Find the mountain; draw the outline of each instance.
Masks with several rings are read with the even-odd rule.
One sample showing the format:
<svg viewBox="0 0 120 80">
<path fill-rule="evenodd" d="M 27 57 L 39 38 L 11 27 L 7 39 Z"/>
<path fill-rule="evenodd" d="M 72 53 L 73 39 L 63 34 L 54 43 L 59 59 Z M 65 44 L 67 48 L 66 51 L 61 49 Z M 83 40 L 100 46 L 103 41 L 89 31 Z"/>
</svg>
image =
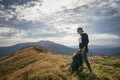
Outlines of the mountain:
<svg viewBox="0 0 120 80">
<path fill-rule="evenodd" d="M 34 42 L 22 43 L 11 46 L 5 47 L 0 47 L 0 57 L 1 57 L 14 52 L 20 49 L 30 46 L 37 45 L 41 45 L 47 48 L 53 52 L 55 53 L 62 54 L 68 54 L 73 53 L 77 50 L 76 49 L 70 48 L 63 45 L 59 44 L 49 41 L 40 41 L 38 42 Z"/>
<path fill-rule="evenodd" d="M 75 46 L 69 47 L 56 43 L 49 41 L 40 41 L 38 42 L 34 42 L 22 43 L 11 46 L 5 47 L 0 47 L 0 57 L 1 57 L 14 52 L 26 47 L 35 45 L 39 45 L 43 46 L 47 48 L 53 52 L 59 54 L 70 54 L 76 52 L 76 51 L 78 47 L 79 46 Z M 116 47 L 102 46 L 89 45 L 89 51 L 88 55 L 91 56 L 97 55 L 106 56 L 120 56 L 119 52 L 120 54 L 120 47 Z"/>
<path fill-rule="evenodd" d="M 71 48 L 60 44 L 49 41 L 40 41 L 39 44 L 47 48 L 56 53 L 63 54 L 70 54 L 75 52 L 77 50 L 72 48 Z"/>
<path fill-rule="evenodd" d="M 89 51 L 90 55 L 95 55 L 108 56 L 120 56 L 120 53 L 119 55 L 120 51 L 120 47 L 119 46 L 115 47 L 107 46 L 98 46 L 92 45 L 90 46 L 89 47 Z"/>
<path fill-rule="evenodd" d="M 114 47 L 110 46 L 102 46 L 92 45 L 87 46 L 89 47 L 89 51 L 88 55 L 91 56 L 97 55 L 106 56 L 120 56 L 120 47 L 118 46 Z M 74 49 L 79 47 L 77 46 L 71 46 L 71 48 L 75 48 Z"/>
<path fill-rule="evenodd" d="M 89 59 L 91 63 L 92 68 L 94 73 L 90 74 L 88 72 L 86 65 L 84 66 L 84 70 L 83 72 L 76 75 L 75 74 L 71 75 L 68 69 L 68 67 L 70 64 L 71 63 L 72 55 L 65 55 L 55 54 L 51 52 L 51 51 L 46 48 L 42 46 L 30 46 L 32 47 L 27 47 L 17 51 L 14 53 L 8 55 L 1 58 L 0 59 L 0 80 L 119 80 L 120 76 L 119 71 L 120 73 L 120 57 L 105 57 L 97 56 L 89 57 Z"/>
</svg>

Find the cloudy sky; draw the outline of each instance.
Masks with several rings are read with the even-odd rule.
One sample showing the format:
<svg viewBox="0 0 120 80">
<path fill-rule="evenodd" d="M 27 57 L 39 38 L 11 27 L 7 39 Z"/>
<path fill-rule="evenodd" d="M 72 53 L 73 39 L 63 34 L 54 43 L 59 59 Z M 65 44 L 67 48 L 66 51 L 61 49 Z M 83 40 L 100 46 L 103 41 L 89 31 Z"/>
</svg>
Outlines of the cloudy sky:
<svg viewBox="0 0 120 80">
<path fill-rule="evenodd" d="M 8 46 L 13 45 L 18 43 L 29 42 L 34 42 L 42 40 L 47 40 L 59 43 L 65 45 L 70 46 L 77 45 L 78 43 L 78 38 L 79 36 L 76 31 L 76 28 L 80 26 L 83 27 L 84 31 L 89 34 L 90 41 L 90 45 L 103 45 L 116 46 L 120 46 L 120 0 L 0 0 L 0 46 Z"/>
</svg>

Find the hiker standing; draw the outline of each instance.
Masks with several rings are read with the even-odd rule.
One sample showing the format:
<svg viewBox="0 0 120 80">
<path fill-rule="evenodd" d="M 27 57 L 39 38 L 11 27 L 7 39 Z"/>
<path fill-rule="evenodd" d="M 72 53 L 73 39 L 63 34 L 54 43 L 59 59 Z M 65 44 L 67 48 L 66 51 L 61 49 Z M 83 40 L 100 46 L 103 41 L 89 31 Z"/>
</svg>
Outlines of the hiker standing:
<svg viewBox="0 0 120 80">
<path fill-rule="evenodd" d="M 88 47 L 89 39 L 87 34 L 85 33 L 84 32 L 82 28 L 80 27 L 78 27 L 77 30 L 78 34 L 80 34 L 79 43 L 79 51 L 83 52 L 82 53 L 82 58 L 83 60 L 86 64 L 88 68 L 90 73 L 92 72 L 92 70 L 89 62 L 87 56 L 88 51 Z"/>
</svg>

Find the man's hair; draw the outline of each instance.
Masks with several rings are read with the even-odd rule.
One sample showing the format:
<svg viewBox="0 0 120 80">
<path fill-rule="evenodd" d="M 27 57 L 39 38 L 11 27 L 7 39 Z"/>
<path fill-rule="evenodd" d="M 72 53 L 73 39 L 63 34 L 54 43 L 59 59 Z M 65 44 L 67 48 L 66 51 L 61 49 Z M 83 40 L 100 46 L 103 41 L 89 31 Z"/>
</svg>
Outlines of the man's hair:
<svg viewBox="0 0 120 80">
<path fill-rule="evenodd" d="M 82 27 L 78 27 L 77 29 L 77 33 L 80 29 L 83 33 L 84 32 Z"/>
</svg>

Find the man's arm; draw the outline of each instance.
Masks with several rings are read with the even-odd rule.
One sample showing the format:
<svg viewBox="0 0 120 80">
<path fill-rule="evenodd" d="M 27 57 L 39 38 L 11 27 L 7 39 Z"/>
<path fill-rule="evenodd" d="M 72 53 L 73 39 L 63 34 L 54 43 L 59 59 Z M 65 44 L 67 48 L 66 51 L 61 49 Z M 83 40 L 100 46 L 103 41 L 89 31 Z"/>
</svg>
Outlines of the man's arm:
<svg viewBox="0 0 120 80">
<path fill-rule="evenodd" d="M 86 48 L 85 45 L 82 49 L 82 52 L 83 54 Z"/>
<path fill-rule="evenodd" d="M 88 43 L 88 35 L 87 34 L 83 34 L 82 39 L 83 49 L 82 47 L 82 52 L 83 54 L 85 50 Z"/>
</svg>

